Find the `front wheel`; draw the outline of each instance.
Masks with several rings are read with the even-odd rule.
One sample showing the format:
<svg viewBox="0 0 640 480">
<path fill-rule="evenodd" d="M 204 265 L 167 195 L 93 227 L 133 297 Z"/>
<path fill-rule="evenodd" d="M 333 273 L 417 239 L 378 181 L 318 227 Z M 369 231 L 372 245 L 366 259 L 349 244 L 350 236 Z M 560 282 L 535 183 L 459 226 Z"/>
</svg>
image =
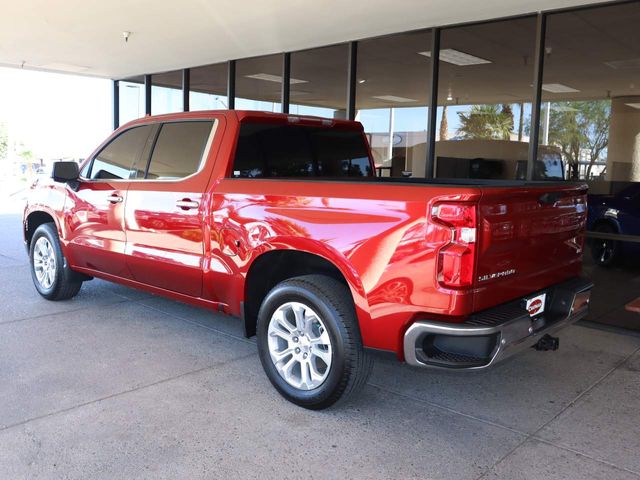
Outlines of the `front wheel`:
<svg viewBox="0 0 640 480">
<path fill-rule="evenodd" d="M 70 269 L 62 252 L 55 224 L 51 223 L 46 223 L 39 226 L 34 233 L 30 245 L 30 263 L 32 278 L 37 291 L 40 295 L 49 300 L 64 300 L 74 297 L 79 291 L 83 282 L 77 279 L 78 275 Z"/>
<path fill-rule="evenodd" d="M 257 336 L 260 359 L 268 378 L 281 395 L 293 403 L 309 409 L 324 409 L 347 397 L 364 386 L 371 369 L 371 359 L 363 348 L 359 328 L 351 295 L 347 287 L 333 278 L 322 275 L 306 275 L 281 282 L 269 292 L 263 302 L 258 315 Z"/>
</svg>

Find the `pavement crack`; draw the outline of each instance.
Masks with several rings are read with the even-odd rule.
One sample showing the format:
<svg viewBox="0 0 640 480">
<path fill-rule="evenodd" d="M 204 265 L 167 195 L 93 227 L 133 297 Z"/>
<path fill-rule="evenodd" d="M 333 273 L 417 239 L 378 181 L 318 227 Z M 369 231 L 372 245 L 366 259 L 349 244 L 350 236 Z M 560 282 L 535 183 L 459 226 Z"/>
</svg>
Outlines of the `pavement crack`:
<svg viewBox="0 0 640 480">
<path fill-rule="evenodd" d="M 639 475 L 638 473 L 596 458 L 594 458 L 585 453 L 574 450 L 547 440 L 543 440 L 538 436 L 541 431 L 575 405 L 590 392 L 610 376 L 618 369 L 632 358 L 636 353 L 640 352 L 640 346 L 635 350 L 618 362 L 610 369 L 579 394 L 570 402 L 556 414 L 533 432 L 526 437 L 523 441 L 504 455 L 492 466 L 475 479 L 479 480 L 483 479 L 498 466 L 529 440 L 540 441 L 553 446 L 591 459 L 602 464 L 626 471 L 635 475 Z"/>
<path fill-rule="evenodd" d="M 405 394 L 371 382 L 367 382 L 368 385 L 388 393 L 407 399 L 428 405 L 435 408 L 479 422 L 495 427 L 506 430 L 519 435 L 528 436 L 529 434 L 514 428 L 510 427 L 462 412 L 458 410 L 432 402 L 407 394 Z"/>
<path fill-rule="evenodd" d="M 65 315 L 91 309 L 97 305 L 87 305 L 73 309 L 47 313 L 26 317 L 0 322 L 0 327 L 7 325 L 34 320 L 40 319 L 46 317 L 54 317 L 62 315 Z M 123 299 L 109 303 L 101 304 L 100 307 L 107 307 L 124 304 L 129 302 L 134 303 L 141 301 L 141 300 L 124 299 L 126 297 L 122 297 Z"/>
<path fill-rule="evenodd" d="M 154 382 L 142 385 L 119 392 L 68 407 L 41 415 L 8 425 L 0 427 L 0 432 L 2 432 L 36 421 L 66 413 L 78 409 L 132 393 L 166 383 L 192 375 L 196 374 L 255 356 L 255 352 L 227 360 L 222 361 L 194 370 L 186 372 L 167 378 L 162 379 Z"/>
<path fill-rule="evenodd" d="M 598 463 L 603 464 L 616 469 L 630 473 L 640 478 L 640 473 L 612 463 L 598 458 L 563 445 L 552 442 L 539 437 L 531 437 L 531 440 L 546 444 L 574 454 L 582 457 L 587 458 Z"/>
<path fill-rule="evenodd" d="M 243 337 L 239 337 L 235 335 L 228 333 L 216 328 L 199 323 L 171 312 L 167 312 L 163 310 L 153 306 L 141 303 L 141 305 L 149 309 L 153 310 L 180 320 L 186 323 L 206 329 L 228 338 L 248 344 L 255 345 L 255 342 Z"/>
</svg>

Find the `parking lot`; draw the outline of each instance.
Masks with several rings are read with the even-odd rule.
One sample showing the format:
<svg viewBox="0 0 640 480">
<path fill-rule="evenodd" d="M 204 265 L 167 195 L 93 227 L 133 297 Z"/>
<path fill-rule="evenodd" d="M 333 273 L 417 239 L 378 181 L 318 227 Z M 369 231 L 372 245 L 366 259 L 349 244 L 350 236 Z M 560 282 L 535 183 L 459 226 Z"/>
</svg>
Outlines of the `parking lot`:
<svg viewBox="0 0 640 480">
<path fill-rule="evenodd" d="M 435 478 L 439 479 L 516 478 L 612 478 L 640 478 L 640 438 L 637 419 L 640 408 L 640 338 L 637 334 L 578 325 L 561 332 L 559 351 L 541 353 L 532 350 L 487 372 L 457 374 L 416 370 L 383 357 L 377 358 L 372 376 L 362 395 L 345 405 L 317 413 L 298 408 L 279 397 L 262 372 L 254 342 L 243 338 L 239 321 L 98 280 L 86 283 L 76 299 L 55 304 L 41 299 L 33 288 L 21 239 L 19 214 L 0 213 L 0 478 Z"/>
</svg>

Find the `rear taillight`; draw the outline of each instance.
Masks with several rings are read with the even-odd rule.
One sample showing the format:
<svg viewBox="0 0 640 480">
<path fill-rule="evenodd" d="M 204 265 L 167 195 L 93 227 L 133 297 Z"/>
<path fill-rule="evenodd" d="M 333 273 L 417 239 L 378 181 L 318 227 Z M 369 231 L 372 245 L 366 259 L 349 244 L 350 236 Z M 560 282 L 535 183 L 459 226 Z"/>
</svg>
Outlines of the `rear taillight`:
<svg viewBox="0 0 640 480">
<path fill-rule="evenodd" d="M 450 241 L 439 249 L 437 266 L 438 280 L 441 285 L 450 288 L 464 288 L 473 285 L 474 274 L 476 235 L 476 205 L 457 203 L 439 203 L 432 206 L 431 217 L 434 222 L 449 229 L 451 233 Z"/>
</svg>

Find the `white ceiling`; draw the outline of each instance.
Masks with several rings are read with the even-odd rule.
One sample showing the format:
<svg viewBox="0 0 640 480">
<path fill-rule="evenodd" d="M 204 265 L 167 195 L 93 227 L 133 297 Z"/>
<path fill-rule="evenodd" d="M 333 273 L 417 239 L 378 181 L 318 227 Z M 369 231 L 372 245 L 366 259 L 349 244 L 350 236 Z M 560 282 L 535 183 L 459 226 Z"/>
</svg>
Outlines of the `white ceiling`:
<svg viewBox="0 0 640 480">
<path fill-rule="evenodd" d="M 63 2 L 48 0 L 0 0 L 0 64 L 4 65 L 113 78 L 120 78 L 143 73 L 152 73 L 245 57 L 296 50 L 374 36 L 434 26 L 501 17 L 596 2 L 596 0 L 278 0 L 67 0 Z M 131 31 L 128 43 L 124 42 L 122 31 Z"/>
</svg>

